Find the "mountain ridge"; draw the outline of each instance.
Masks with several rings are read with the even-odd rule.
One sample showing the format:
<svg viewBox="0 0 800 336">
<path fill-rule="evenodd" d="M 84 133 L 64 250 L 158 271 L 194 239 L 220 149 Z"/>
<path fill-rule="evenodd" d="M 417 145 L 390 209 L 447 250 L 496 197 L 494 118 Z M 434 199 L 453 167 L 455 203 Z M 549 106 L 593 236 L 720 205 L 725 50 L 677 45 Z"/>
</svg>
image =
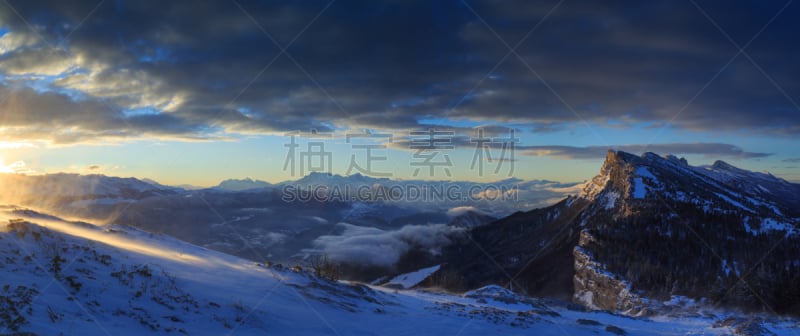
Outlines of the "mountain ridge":
<svg viewBox="0 0 800 336">
<path fill-rule="evenodd" d="M 443 268 L 432 276 L 429 285 L 440 285 L 457 290 L 492 283 L 503 283 L 529 295 L 565 296 L 588 307 L 636 314 L 644 312 L 652 299 L 664 299 L 674 294 L 706 299 L 729 305 L 747 307 L 768 306 L 782 312 L 797 311 L 800 293 L 794 289 L 800 287 L 800 240 L 793 196 L 800 193 L 800 186 L 772 176 L 717 164 L 715 168 L 695 167 L 676 157 L 646 153 L 640 156 L 610 149 L 598 175 L 586 182 L 578 196 L 571 196 L 552 206 L 515 214 L 471 231 L 470 237 L 448 249 Z M 740 278 L 757 288 L 740 285 Z"/>
</svg>

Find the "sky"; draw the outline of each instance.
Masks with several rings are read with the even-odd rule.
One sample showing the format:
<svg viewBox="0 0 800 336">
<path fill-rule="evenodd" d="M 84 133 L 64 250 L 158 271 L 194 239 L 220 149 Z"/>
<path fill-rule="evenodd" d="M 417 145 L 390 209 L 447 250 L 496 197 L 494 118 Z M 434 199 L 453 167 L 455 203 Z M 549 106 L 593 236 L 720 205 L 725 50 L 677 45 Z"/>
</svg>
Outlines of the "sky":
<svg viewBox="0 0 800 336">
<path fill-rule="evenodd" d="M 789 1 L 589 1 L 262 1 L 0 1 L 0 171 L 33 174 L 65 172 L 151 178 L 166 184 L 214 185 L 223 179 L 248 177 L 274 182 L 297 178 L 312 171 L 417 179 L 492 181 L 511 177 L 569 182 L 586 180 L 597 173 L 608 149 L 678 155 L 697 165 L 723 160 L 746 169 L 768 172 L 791 181 L 800 181 L 800 61 L 800 5 Z"/>
</svg>

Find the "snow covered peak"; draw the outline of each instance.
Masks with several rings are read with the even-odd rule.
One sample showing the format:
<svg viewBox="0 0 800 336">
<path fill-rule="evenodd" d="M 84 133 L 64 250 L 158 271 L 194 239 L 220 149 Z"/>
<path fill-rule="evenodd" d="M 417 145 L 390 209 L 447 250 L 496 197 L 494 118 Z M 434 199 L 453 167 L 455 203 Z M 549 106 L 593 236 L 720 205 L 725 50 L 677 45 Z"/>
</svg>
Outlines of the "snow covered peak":
<svg viewBox="0 0 800 336">
<path fill-rule="evenodd" d="M 721 160 L 718 160 L 713 163 L 712 168 L 715 169 L 719 170 L 740 171 L 744 171 L 740 169 L 731 165 L 726 162 Z"/>
<path fill-rule="evenodd" d="M 309 174 L 295 181 L 288 181 L 283 183 L 305 186 L 316 186 L 323 185 L 330 186 L 337 185 L 341 186 L 350 184 L 351 185 L 372 185 L 384 181 L 388 181 L 388 179 L 382 178 L 375 178 L 357 173 L 346 176 L 323 172 L 310 172 Z"/>
<path fill-rule="evenodd" d="M 643 159 L 650 161 L 655 161 L 665 159 L 660 156 L 659 155 L 652 152 L 645 152 L 642 156 Z"/>
<path fill-rule="evenodd" d="M 626 200 L 650 199 L 654 198 L 686 200 L 687 195 L 725 195 L 723 196 L 705 196 L 703 201 L 711 203 L 732 203 L 724 200 L 731 200 L 737 204 L 751 204 L 745 207 L 752 213 L 760 212 L 759 208 L 770 208 L 769 213 L 780 216 L 790 213 L 800 205 L 800 186 L 786 181 L 767 173 L 753 172 L 736 167 L 723 161 L 717 161 L 711 166 L 690 166 L 685 159 L 670 155 L 664 157 L 648 152 L 640 156 L 620 151 L 609 150 L 605 161 L 598 175 L 585 184 L 580 196 L 588 200 L 601 199 L 608 209 L 624 205 Z M 617 202 L 620 197 L 623 201 Z"/>
<path fill-rule="evenodd" d="M 698 170 L 713 178 L 718 181 L 726 183 L 738 179 L 750 179 L 769 180 L 775 182 L 786 183 L 786 181 L 778 178 L 768 173 L 754 172 L 739 168 L 720 160 L 716 160 L 711 166 L 700 166 Z"/>
<path fill-rule="evenodd" d="M 215 189 L 229 191 L 239 191 L 255 189 L 266 188 L 271 186 L 271 184 L 267 182 L 259 180 L 254 180 L 250 178 L 243 179 L 230 179 L 222 181 L 218 186 L 214 187 Z"/>
<path fill-rule="evenodd" d="M 679 158 L 674 155 L 669 154 L 664 157 L 670 162 L 684 166 L 688 166 L 688 161 L 684 158 L 683 157 Z"/>
</svg>

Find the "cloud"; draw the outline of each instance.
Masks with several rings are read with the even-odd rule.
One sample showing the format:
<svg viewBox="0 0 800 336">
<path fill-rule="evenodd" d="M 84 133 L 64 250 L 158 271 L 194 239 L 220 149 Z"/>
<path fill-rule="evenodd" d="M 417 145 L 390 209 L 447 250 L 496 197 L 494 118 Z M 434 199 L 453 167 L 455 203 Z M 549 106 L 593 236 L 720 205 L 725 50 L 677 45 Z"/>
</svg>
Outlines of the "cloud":
<svg viewBox="0 0 800 336">
<path fill-rule="evenodd" d="M 23 48 L 9 53 L 4 53 L 2 58 L 0 58 L 0 67 L 2 67 L 7 75 L 26 75 L 55 76 L 66 72 L 76 66 L 72 57 L 67 57 L 63 50 L 52 48 L 31 49 L 27 48 Z"/>
<path fill-rule="evenodd" d="M 0 84 L 0 94 L 6 99 L 0 100 L 0 125 L 4 139 L 14 141 L 46 141 L 57 144 L 66 144 L 78 142 L 100 142 L 135 137 L 158 136 L 187 139 L 210 138 L 199 130 L 207 128 L 205 124 L 172 114 L 136 115 L 128 115 L 110 105 L 97 100 L 76 100 L 66 94 L 55 92 L 39 92 L 29 87 L 17 88 Z"/>
<path fill-rule="evenodd" d="M 111 174 L 123 168 L 122 166 L 113 165 L 95 164 L 91 164 L 82 166 L 76 165 L 71 165 L 67 171 L 74 172 L 80 174 Z"/>
<path fill-rule="evenodd" d="M 25 141 L 13 142 L 4 141 L 0 141 L 0 149 L 10 149 L 31 148 L 38 148 L 38 146 L 30 142 Z"/>
<path fill-rule="evenodd" d="M 31 34 L 8 32 L 0 37 L 0 54 L 6 54 L 14 51 L 20 48 L 24 47 L 28 47 L 37 44 L 37 38 Z"/>
<path fill-rule="evenodd" d="M 456 217 L 464 214 L 469 212 L 473 212 L 481 214 L 488 215 L 483 211 L 479 209 L 472 206 L 458 206 L 460 207 L 456 207 L 449 209 L 446 214 L 450 217 Z"/>
<path fill-rule="evenodd" d="M 409 225 L 393 231 L 386 231 L 375 228 L 363 227 L 345 223 L 336 224 L 345 230 L 339 235 L 328 235 L 317 238 L 314 243 L 319 252 L 325 253 L 332 259 L 336 261 L 379 266 L 393 266 L 403 254 L 414 248 L 420 248 L 435 254 L 439 252 L 440 248 L 451 243 L 450 236 L 461 230 L 444 224 L 426 225 Z"/>
<path fill-rule="evenodd" d="M 317 224 L 327 224 L 328 222 L 329 221 L 325 219 L 317 216 L 304 216 L 303 218 L 309 219 L 311 221 Z"/>
<path fill-rule="evenodd" d="M 800 158 L 788 158 L 781 161 L 783 162 L 792 163 L 796 163 L 800 162 Z"/>
<path fill-rule="evenodd" d="M 385 144 L 390 148 L 405 150 L 416 151 L 413 145 L 429 145 L 432 138 L 435 141 L 437 146 L 443 145 L 452 146 L 453 149 L 477 149 L 481 144 L 484 148 L 501 149 L 509 143 L 512 132 L 517 141 L 519 141 L 520 129 L 497 125 L 481 125 L 473 127 L 456 127 L 444 125 L 438 125 L 426 124 L 404 131 L 394 133 L 391 142 Z M 499 160 L 501 157 L 492 157 L 492 160 Z M 512 161 L 507 156 L 503 161 Z M 434 134 L 431 138 L 430 132 L 433 130 Z"/>
<path fill-rule="evenodd" d="M 122 1 L 95 3 L 66 4 L 60 1 L 11 2 L 0 8 L 0 18 L 9 31 L 0 37 L 0 68 L 7 87 L 36 88 L 0 117 L 23 120 L 29 109 L 40 117 L 42 108 L 59 110 L 51 94 L 60 94 L 67 113 L 50 113 L 49 119 L 35 118 L 16 124 L 11 136 L 28 136 L 60 143 L 163 137 L 188 140 L 217 138 L 232 134 L 263 134 L 315 128 L 325 130 L 353 127 L 404 130 L 424 128 L 426 119 L 485 120 L 526 125 L 533 131 L 552 132 L 572 123 L 664 125 L 669 119 L 676 128 L 703 131 L 749 131 L 762 134 L 794 136 L 800 133 L 797 104 L 792 100 L 800 90 L 800 66 L 792 56 L 800 52 L 796 39 L 798 6 L 790 6 L 772 22 L 782 3 L 703 3 L 703 7 L 739 45 L 743 45 L 769 21 L 770 25 L 745 50 L 760 67 L 741 55 L 725 66 L 739 52 L 692 4 L 663 1 L 640 3 L 563 3 L 536 31 L 526 36 L 534 24 L 552 9 L 553 4 L 522 1 L 417 2 L 360 2 L 344 0 L 330 4 L 326 1 L 242 3 L 242 9 L 228 1 L 199 4 L 187 2 Z M 509 50 L 493 31 L 513 46 L 526 37 L 511 56 L 498 63 Z"/>
<path fill-rule="evenodd" d="M 32 174 L 37 173 L 28 167 L 25 162 L 20 160 L 21 161 L 16 161 L 11 163 L 5 166 L 1 160 L 0 162 L 0 173 L 23 174 Z"/>
<path fill-rule="evenodd" d="M 646 151 L 658 153 L 665 155 L 669 154 L 678 155 L 702 155 L 712 157 L 724 157 L 744 159 L 755 158 L 761 158 L 773 155 L 772 153 L 752 152 L 745 151 L 735 145 L 719 143 L 670 143 L 666 144 L 660 144 L 644 145 L 640 144 L 630 145 L 617 145 L 608 147 L 604 146 L 587 146 L 583 147 L 555 145 L 533 146 L 517 146 L 517 149 L 524 155 L 539 156 L 548 156 L 563 159 L 601 159 L 606 157 L 608 149 L 612 149 L 641 154 Z"/>
</svg>

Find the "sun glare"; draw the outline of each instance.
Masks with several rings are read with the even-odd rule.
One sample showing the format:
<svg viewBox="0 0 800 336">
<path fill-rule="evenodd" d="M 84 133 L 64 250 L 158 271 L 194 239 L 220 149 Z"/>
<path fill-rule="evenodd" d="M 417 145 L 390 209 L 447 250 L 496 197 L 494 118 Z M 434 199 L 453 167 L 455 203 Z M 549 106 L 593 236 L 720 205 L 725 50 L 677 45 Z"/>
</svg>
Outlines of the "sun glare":
<svg viewBox="0 0 800 336">
<path fill-rule="evenodd" d="M 13 162 L 9 164 L 5 164 L 4 158 L 0 155 L 0 173 L 23 173 L 27 170 L 25 168 L 25 164 L 23 161 L 19 161 Z"/>
<path fill-rule="evenodd" d="M 0 156 L 0 173 L 12 173 L 14 172 L 12 168 L 5 165 L 4 160 L 2 156 Z"/>
</svg>

